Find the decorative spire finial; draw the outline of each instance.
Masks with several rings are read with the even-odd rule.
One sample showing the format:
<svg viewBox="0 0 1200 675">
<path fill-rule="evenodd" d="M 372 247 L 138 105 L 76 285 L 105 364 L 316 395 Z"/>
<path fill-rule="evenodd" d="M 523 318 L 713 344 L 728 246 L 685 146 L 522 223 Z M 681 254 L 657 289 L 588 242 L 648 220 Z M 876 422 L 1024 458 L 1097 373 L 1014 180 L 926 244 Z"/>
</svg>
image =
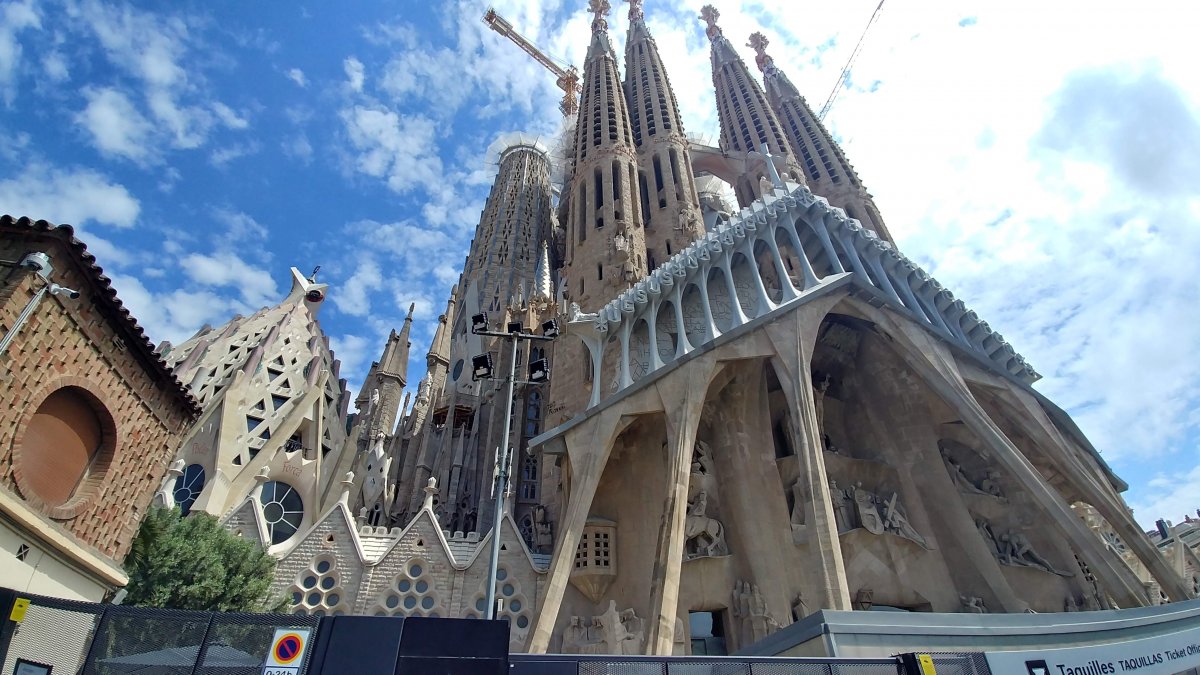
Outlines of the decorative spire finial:
<svg viewBox="0 0 1200 675">
<path fill-rule="evenodd" d="M 413 315 L 415 308 L 415 302 L 411 302 L 405 321 L 410 322 L 412 321 Z"/>
<path fill-rule="evenodd" d="M 721 35 L 721 30 L 716 24 L 720 14 L 718 10 L 712 5 L 705 5 L 701 10 L 701 14 L 700 18 L 707 23 L 707 34 L 710 40 L 715 39 L 716 36 Z"/>
<path fill-rule="evenodd" d="M 767 73 L 769 69 L 773 69 L 773 60 L 770 56 L 766 54 L 766 48 L 769 44 L 767 37 L 761 32 L 756 32 L 750 35 L 747 45 L 755 50 L 756 54 L 756 63 L 761 72 Z"/>
<path fill-rule="evenodd" d="M 642 8 L 643 0 L 625 0 L 630 4 L 629 17 L 630 21 L 640 20 L 644 19 L 644 13 Z"/>
<path fill-rule="evenodd" d="M 609 14 L 611 7 L 609 0 L 589 0 L 589 11 L 595 15 L 592 25 L 592 32 L 599 32 L 607 31 L 608 25 L 605 16 Z"/>
</svg>

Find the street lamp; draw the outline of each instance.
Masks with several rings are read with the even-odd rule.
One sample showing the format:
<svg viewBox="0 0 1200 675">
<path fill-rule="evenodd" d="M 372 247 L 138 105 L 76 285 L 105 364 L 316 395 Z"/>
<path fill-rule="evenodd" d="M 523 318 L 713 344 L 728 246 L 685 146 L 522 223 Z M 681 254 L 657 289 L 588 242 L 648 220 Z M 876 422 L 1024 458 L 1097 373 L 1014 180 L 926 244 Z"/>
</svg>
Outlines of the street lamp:
<svg viewBox="0 0 1200 675">
<path fill-rule="evenodd" d="M 512 343 L 507 380 L 507 391 L 502 444 L 497 457 L 497 468 L 494 494 L 495 502 L 487 594 L 487 619 L 496 619 L 496 589 L 501 526 L 504 503 L 504 495 L 508 485 L 508 466 L 509 462 L 512 407 L 516 381 L 515 377 L 518 348 L 522 341 L 551 341 L 559 336 L 558 323 L 553 320 L 543 322 L 543 335 L 528 334 L 520 321 L 508 321 L 506 332 L 488 330 L 488 320 L 485 312 L 472 316 L 472 332 L 477 335 L 496 337 Z M 494 378 L 494 365 L 490 354 L 482 354 L 472 358 L 472 377 L 476 380 Z M 522 384 L 540 384 L 548 381 L 549 371 L 546 360 L 542 358 L 530 363 L 530 378 Z"/>
</svg>

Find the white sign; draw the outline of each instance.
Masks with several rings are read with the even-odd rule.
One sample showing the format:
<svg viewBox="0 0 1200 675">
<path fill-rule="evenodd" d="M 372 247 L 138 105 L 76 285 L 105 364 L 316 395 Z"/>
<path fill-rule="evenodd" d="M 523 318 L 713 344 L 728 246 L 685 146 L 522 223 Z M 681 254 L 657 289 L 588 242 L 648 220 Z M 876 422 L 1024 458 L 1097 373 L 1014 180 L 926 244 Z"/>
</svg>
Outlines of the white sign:
<svg viewBox="0 0 1200 675">
<path fill-rule="evenodd" d="M 298 675 L 304 660 L 310 633 L 310 629 L 286 628 L 276 628 L 261 675 Z"/>
<path fill-rule="evenodd" d="M 1140 675 L 1175 675 L 1200 666 L 1200 627 L 1166 635 L 1130 641 L 1070 648 L 1012 652 L 986 652 L 985 656 L 992 672 L 997 675 L 1119 675 L 1125 673 L 1136 673 Z"/>
</svg>

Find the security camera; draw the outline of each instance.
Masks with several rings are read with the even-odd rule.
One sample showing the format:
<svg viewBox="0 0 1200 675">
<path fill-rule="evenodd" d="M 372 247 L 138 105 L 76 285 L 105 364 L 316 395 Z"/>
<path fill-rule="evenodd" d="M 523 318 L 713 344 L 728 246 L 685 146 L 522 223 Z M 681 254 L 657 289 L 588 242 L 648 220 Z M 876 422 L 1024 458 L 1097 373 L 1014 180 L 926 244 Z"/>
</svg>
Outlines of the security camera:
<svg viewBox="0 0 1200 675">
<path fill-rule="evenodd" d="M 49 287 L 49 291 L 52 295 L 59 296 L 65 296 L 71 299 L 78 299 L 81 295 L 79 291 L 61 286 L 53 283 Z"/>
<path fill-rule="evenodd" d="M 48 279 L 53 269 L 48 255 L 42 252 L 35 251 L 27 254 L 19 263 L 22 268 L 31 270 L 37 273 L 45 279 Z"/>
</svg>

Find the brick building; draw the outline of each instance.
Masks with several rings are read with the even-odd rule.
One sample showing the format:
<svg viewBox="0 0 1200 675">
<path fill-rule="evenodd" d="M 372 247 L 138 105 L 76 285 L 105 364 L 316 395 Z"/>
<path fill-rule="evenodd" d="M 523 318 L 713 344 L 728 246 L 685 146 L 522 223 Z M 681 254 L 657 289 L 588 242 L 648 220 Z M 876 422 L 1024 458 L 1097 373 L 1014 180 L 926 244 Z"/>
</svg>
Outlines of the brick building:
<svg viewBox="0 0 1200 675">
<path fill-rule="evenodd" d="M 5 337 L 0 352 L 0 550 L 0 578 L 7 587 L 64 597 L 97 600 L 128 581 L 119 564 L 128 551 L 145 512 L 187 425 L 198 412 L 197 404 L 156 351 L 70 226 L 0 216 L 0 333 Z"/>
</svg>

